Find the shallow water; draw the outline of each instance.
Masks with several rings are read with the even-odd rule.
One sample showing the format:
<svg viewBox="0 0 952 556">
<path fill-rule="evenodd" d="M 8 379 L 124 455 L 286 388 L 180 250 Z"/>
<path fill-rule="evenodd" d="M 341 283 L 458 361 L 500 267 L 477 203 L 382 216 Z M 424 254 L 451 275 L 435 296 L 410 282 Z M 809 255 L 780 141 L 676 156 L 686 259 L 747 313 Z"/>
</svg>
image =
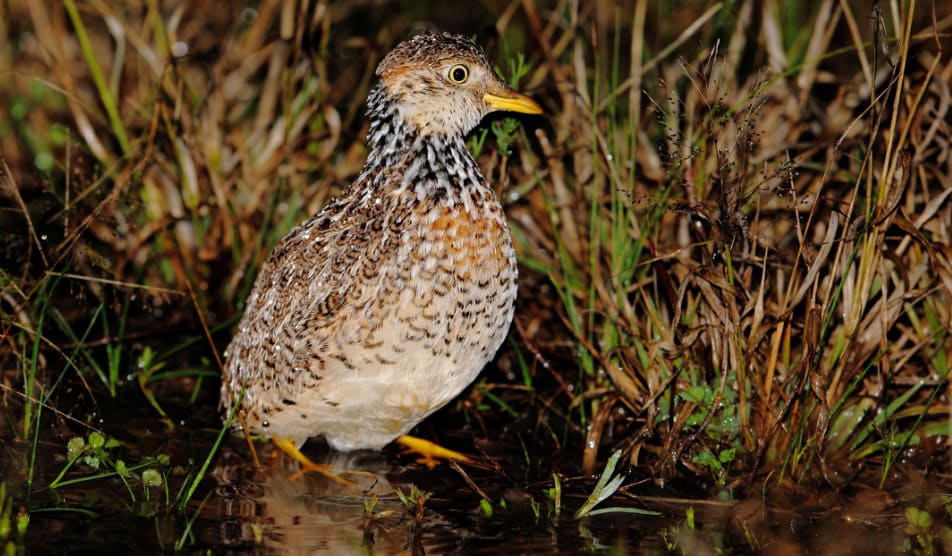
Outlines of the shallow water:
<svg viewBox="0 0 952 556">
<path fill-rule="evenodd" d="M 574 520 L 573 513 L 593 490 L 596 478 L 577 476 L 574 450 L 551 451 L 528 440 L 532 435 L 510 418 L 475 432 L 450 414 L 438 414 L 418 431 L 462 451 L 491 453 L 475 456 L 476 464 L 455 468 L 445 464 L 429 469 L 391 447 L 382 452 L 335 453 L 319 440 L 304 445 L 305 454 L 353 483 L 345 486 L 315 472 L 298 476 L 299 465 L 268 443 L 255 444 L 263 465 L 257 469 L 242 437 L 226 438 L 183 511 L 176 510 L 175 501 L 208 456 L 219 433 L 214 402 L 167 404 L 175 427 L 165 427 L 148 405 L 132 407 L 118 399 L 96 406 L 102 421 L 90 418 L 80 403 L 75 410 L 122 443 L 110 453 L 132 465 L 158 453 L 167 455 L 171 465 L 159 466 L 166 484 L 146 490 L 137 473 L 125 484 L 115 476 L 48 488 L 66 464 L 68 439 L 88 431 L 69 418 L 48 416 L 34 452 L 33 443 L 0 436 L 0 472 L 17 506 L 29 507 L 30 523 L 22 547 L 38 553 L 143 553 L 173 550 L 178 542 L 184 552 L 284 554 L 446 554 L 651 553 L 890 554 L 924 546 L 952 554 L 952 480 L 936 473 L 923 476 L 921 462 L 895 466 L 879 490 L 880 469 L 859 469 L 836 489 L 825 483 L 810 487 L 778 479 L 776 474 L 747 485 L 740 481 L 728 487 L 675 478 L 662 482 L 648 480 L 646 470 L 629 469 L 621 490 L 597 507 L 655 510 L 659 515 L 611 512 Z M 430 495 L 421 508 L 405 506 L 397 492 L 410 493 L 413 486 Z M 908 511 L 923 510 L 934 522 L 921 530 L 910 529 Z M 96 472 L 78 462 L 64 478 L 91 478 Z M 560 476 L 561 504 L 557 507 L 551 492 L 554 471 Z M 30 468 L 34 469 L 32 487 L 26 486 Z"/>
<path fill-rule="evenodd" d="M 576 520 L 571 515 L 591 490 L 592 481 L 564 479 L 561 512 L 558 516 L 543 484 L 518 483 L 497 469 L 472 467 L 457 471 L 445 465 L 430 470 L 392 452 L 340 455 L 313 441 L 305 447 L 308 456 L 328 465 L 354 484 L 345 486 L 315 472 L 297 476 L 298 464 L 283 454 L 273 454 L 269 444 L 259 445 L 263 468 L 256 469 L 241 439 L 229 439 L 184 512 L 170 511 L 159 488 L 146 503 L 140 490 L 134 503 L 118 479 L 102 479 L 55 489 L 35 488 L 29 502 L 33 510 L 26 545 L 39 552 L 133 552 L 169 550 L 182 538 L 186 552 L 286 554 L 425 554 L 658 553 L 714 554 L 719 552 L 789 554 L 892 554 L 917 545 L 918 537 L 907 532 L 906 508 L 925 508 L 941 519 L 947 489 L 916 474 L 897 475 L 891 492 L 858 486 L 842 492 L 788 488 L 763 489 L 758 496 L 740 500 L 692 498 L 649 482 L 634 482 L 599 507 L 624 506 L 659 510 L 659 516 L 607 513 Z M 3 453 L 3 473 L 9 483 L 24 478 L 29 445 L 12 442 Z M 62 444 L 41 441 L 37 451 L 43 476 L 53 473 L 63 465 Z M 418 521 L 416 507 L 406 508 L 396 490 L 409 494 L 412 484 L 431 494 Z M 487 516 L 467 478 L 492 500 L 492 516 Z M 215 435 L 210 431 L 191 446 L 197 457 Z M 168 483 L 174 492 L 184 478 L 172 472 Z M 928 541 L 941 551 L 944 547 L 938 534 Z M 689 511 L 694 513 L 693 527 L 686 522 Z M 75 475 L 89 474 L 88 470 L 76 469 Z"/>
<path fill-rule="evenodd" d="M 356 484 L 346 487 L 314 473 L 295 479 L 290 478 L 296 467 L 283 456 L 271 461 L 264 470 L 256 471 L 243 462 L 218 467 L 215 474 L 219 484 L 217 499 L 206 507 L 202 517 L 223 526 L 206 528 L 202 542 L 211 545 L 255 547 L 286 553 L 364 553 L 370 551 L 376 554 L 474 552 L 497 552 L 504 547 L 510 554 L 556 549 L 573 551 L 583 549 L 590 540 L 569 537 L 559 538 L 554 528 L 536 527 L 527 503 L 509 502 L 509 511 L 495 513 L 491 520 L 480 513 L 478 498 L 445 469 L 435 470 L 425 477 L 411 469 L 391 466 L 379 455 L 345 456 L 337 455 L 321 460 L 339 470 L 351 469 L 345 476 Z M 434 494 L 424 505 L 423 520 L 418 522 L 397 496 L 395 488 L 409 493 L 411 481 Z M 378 500 L 369 517 L 364 503 L 374 497 Z M 259 531 L 259 541 L 255 541 L 256 527 Z M 421 479 L 436 482 L 428 486 Z"/>
</svg>

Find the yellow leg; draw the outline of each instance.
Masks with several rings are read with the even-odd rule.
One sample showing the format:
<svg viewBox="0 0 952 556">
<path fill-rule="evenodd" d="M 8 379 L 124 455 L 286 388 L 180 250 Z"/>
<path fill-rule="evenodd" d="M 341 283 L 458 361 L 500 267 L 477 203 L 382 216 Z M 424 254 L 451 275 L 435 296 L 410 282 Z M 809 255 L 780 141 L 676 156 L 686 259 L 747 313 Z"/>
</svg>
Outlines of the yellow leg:
<svg viewBox="0 0 952 556">
<path fill-rule="evenodd" d="M 341 484 L 353 487 L 355 483 L 349 481 L 332 472 L 329 466 L 315 463 L 305 456 L 289 438 L 273 438 L 272 441 L 276 447 L 300 463 L 302 469 L 291 476 L 291 480 L 295 480 L 308 472 L 315 472 L 325 476 Z"/>
<path fill-rule="evenodd" d="M 437 465 L 439 459 L 453 460 L 465 462 L 471 461 L 469 457 L 461 453 L 445 448 L 427 440 L 422 439 L 415 437 L 404 435 L 394 441 L 408 449 L 404 453 L 416 453 L 422 456 L 417 462 L 427 466 L 431 469 Z"/>
</svg>

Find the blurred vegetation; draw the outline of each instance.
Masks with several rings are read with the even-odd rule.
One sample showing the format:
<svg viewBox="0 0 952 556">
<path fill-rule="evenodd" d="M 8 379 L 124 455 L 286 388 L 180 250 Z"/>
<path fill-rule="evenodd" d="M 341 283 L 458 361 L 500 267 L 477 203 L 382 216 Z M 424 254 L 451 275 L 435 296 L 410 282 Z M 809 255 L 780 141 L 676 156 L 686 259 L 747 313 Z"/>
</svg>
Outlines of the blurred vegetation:
<svg viewBox="0 0 952 556">
<path fill-rule="evenodd" d="M 515 460 L 528 477 L 549 477 L 555 465 L 577 474 L 600 470 L 613 452 L 657 479 L 686 475 L 720 487 L 794 480 L 842 487 L 869 467 L 886 483 L 900 465 L 947 472 L 952 336 L 952 180 L 949 41 L 952 11 L 940 2 L 610 2 L 486 2 L 459 7 L 437 2 L 265 1 L 224 8 L 213 2 L 67 0 L 0 3 L 0 130 L 0 365 L 6 438 L 34 445 L 41 439 L 123 435 L 122 405 L 151 407 L 153 429 L 217 428 L 218 359 L 260 264 L 276 241 L 355 179 L 365 157 L 363 104 L 377 62 L 397 41 L 425 27 L 476 35 L 506 75 L 547 109 L 543 119 L 490 119 L 470 142 L 508 209 L 522 267 L 520 300 L 509 345 L 460 402 L 447 408 L 489 455 Z M 520 444 L 521 456 L 500 453 Z"/>
</svg>

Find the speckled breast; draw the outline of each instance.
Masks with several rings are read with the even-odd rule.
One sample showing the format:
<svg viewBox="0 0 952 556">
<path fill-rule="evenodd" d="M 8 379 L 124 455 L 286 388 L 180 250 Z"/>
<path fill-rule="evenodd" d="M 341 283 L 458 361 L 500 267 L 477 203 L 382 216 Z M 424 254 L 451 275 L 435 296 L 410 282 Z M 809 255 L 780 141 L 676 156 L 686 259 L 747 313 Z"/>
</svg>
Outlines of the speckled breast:
<svg viewBox="0 0 952 556">
<path fill-rule="evenodd" d="M 428 330 L 433 341 L 424 341 L 425 348 L 433 350 L 435 356 L 446 358 L 455 369 L 448 373 L 451 377 L 458 374 L 468 383 L 493 356 L 504 338 L 512 319 L 517 283 L 516 261 L 508 229 L 500 208 L 480 207 L 475 215 L 461 207 L 437 209 L 424 218 L 423 240 L 410 256 L 415 261 L 410 267 L 419 273 L 408 277 L 407 282 L 414 292 L 413 299 L 421 303 L 423 310 L 406 322 L 412 329 L 419 325 Z"/>
<path fill-rule="evenodd" d="M 333 383 L 323 382 L 312 398 L 303 400 L 296 407 L 314 416 L 325 415 L 310 422 L 316 426 L 312 434 L 323 433 L 333 447 L 340 450 L 383 447 L 453 399 L 474 380 L 505 339 L 512 318 L 517 286 L 517 271 L 514 250 L 502 210 L 494 199 L 473 206 L 431 207 L 406 218 L 414 225 L 403 228 L 397 251 L 380 269 L 372 284 L 365 284 L 361 309 L 343 324 L 336 337 L 335 356 L 349 367 Z M 326 412 L 327 407 L 333 407 L 333 416 Z"/>
</svg>

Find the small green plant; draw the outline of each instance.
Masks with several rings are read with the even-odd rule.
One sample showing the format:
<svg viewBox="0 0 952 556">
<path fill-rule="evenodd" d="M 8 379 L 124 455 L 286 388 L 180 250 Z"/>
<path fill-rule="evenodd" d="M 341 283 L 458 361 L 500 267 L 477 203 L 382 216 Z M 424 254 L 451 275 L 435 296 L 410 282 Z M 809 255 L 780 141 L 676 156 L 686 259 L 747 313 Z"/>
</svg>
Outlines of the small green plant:
<svg viewBox="0 0 952 556">
<path fill-rule="evenodd" d="M 703 528 L 698 526 L 693 506 L 689 506 L 685 511 L 685 519 L 677 525 L 660 530 L 659 533 L 663 540 L 667 553 L 684 554 L 704 553 L 709 554 L 732 554 L 731 546 L 724 532 L 716 528 Z M 749 549 L 756 553 L 760 552 L 756 544 L 752 543 L 748 535 Z"/>
<path fill-rule="evenodd" d="M 137 365 L 138 371 L 137 373 L 138 383 L 143 394 L 168 428 L 174 428 L 174 424 L 160 405 L 153 392 L 148 386 L 150 381 L 154 375 L 163 369 L 164 363 L 156 361 L 156 354 L 150 346 L 146 346 L 138 358 Z"/>
<path fill-rule="evenodd" d="M 708 468 L 718 483 L 723 484 L 728 474 L 728 465 L 734 461 L 736 456 L 736 448 L 729 448 L 720 451 L 716 454 L 710 450 L 704 450 L 694 456 L 693 461 Z"/>
<path fill-rule="evenodd" d="M 663 540 L 667 552 L 675 552 L 679 546 L 678 539 L 683 536 L 685 531 L 692 535 L 696 531 L 695 518 L 695 511 L 692 505 L 685 510 L 685 520 L 680 524 L 671 528 L 665 528 L 659 531 L 659 533 Z"/>
<path fill-rule="evenodd" d="M 906 552 L 912 552 L 916 554 L 927 555 L 934 554 L 933 543 L 933 519 L 931 515 L 928 511 L 914 507 L 908 507 L 905 511 L 906 523 L 905 532 L 916 540 L 916 546 L 912 545 L 909 539 L 906 539 L 904 548 Z"/>
<path fill-rule="evenodd" d="M 122 445 L 118 440 L 106 437 L 96 431 L 92 431 L 85 437 L 72 437 L 67 444 L 67 463 L 49 486 L 54 489 L 94 480 L 117 477 L 121 480 L 134 503 L 137 499 L 132 482 L 137 480 L 141 481 L 146 501 L 151 499 L 150 489 L 166 485 L 160 469 L 170 464 L 168 456 L 161 454 L 155 457 L 144 458 L 137 464 L 130 466 L 114 452 Z M 98 473 L 66 480 L 66 474 L 78 464 Z"/>
<path fill-rule="evenodd" d="M 479 504 L 479 509 L 485 518 L 489 519 L 493 518 L 497 510 L 502 510 L 504 511 L 508 509 L 508 505 L 505 499 L 500 499 L 499 503 L 494 505 L 494 503 L 489 499 L 485 498 L 481 498 Z"/>
<path fill-rule="evenodd" d="M 905 511 L 906 524 L 905 531 L 908 536 L 903 542 L 903 552 L 915 554 L 921 556 L 931 556 L 937 553 L 947 553 L 952 546 L 952 528 L 947 524 L 937 523 L 935 518 L 928 510 L 916 507 L 907 507 Z M 945 509 L 948 515 L 950 503 L 946 502 Z"/>
<path fill-rule="evenodd" d="M 611 507 L 594 510 L 594 507 L 614 494 L 624 481 L 624 474 L 614 476 L 615 468 L 623 452 L 619 451 L 614 452 L 610 457 L 592 493 L 579 509 L 574 514 L 575 519 L 606 513 L 630 513 L 644 515 L 660 515 L 659 512 L 630 507 Z"/>
<path fill-rule="evenodd" d="M 151 496 L 150 493 L 152 489 L 162 487 L 165 483 L 163 475 L 157 470 L 153 468 L 143 470 L 141 477 L 144 494 L 147 501 L 151 500 Z"/>
<path fill-rule="evenodd" d="M 561 485 L 559 477 L 556 473 L 553 473 L 553 487 L 548 490 L 548 494 L 552 507 L 550 514 L 556 523 L 559 519 L 561 514 L 561 506 L 562 502 L 561 497 Z"/>
<path fill-rule="evenodd" d="M 478 157 L 485 145 L 485 141 L 490 130 L 495 138 L 500 154 L 508 155 L 521 127 L 521 123 L 519 119 L 511 117 L 505 117 L 498 120 L 493 121 L 489 128 L 485 128 L 471 137 L 468 145 L 471 152 Z M 510 58 L 508 62 L 509 86 L 517 90 L 521 79 L 531 71 L 532 66 L 526 63 L 524 54 L 519 52 L 514 59 Z M 505 80 L 503 73 L 497 66 L 496 72 L 499 77 Z"/>
<path fill-rule="evenodd" d="M 193 528 L 195 523 L 209 499 L 213 493 L 209 492 L 207 496 L 200 502 L 197 508 L 191 516 L 186 522 L 184 529 L 174 544 L 174 548 L 176 552 L 181 551 L 186 545 L 195 541 L 195 536 L 193 532 Z M 264 527 L 258 522 L 252 524 L 252 530 L 256 544 L 262 544 L 264 535 Z"/>
<path fill-rule="evenodd" d="M 708 384 L 695 384 L 677 394 L 682 400 L 696 404 L 697 408 L 688 418 L 685 425 L 689 427 L 697 427 L 704 425 L 704 432 L 707 437 L 718 440 L 736 437 L 739 427 L 736 408 L 736 395 L 733 390 L 725 388 L 717 407 L 713 407 L 717 394 L 717 385 L 712 386 Z M 732 379 L 729 375 L 728 380 Z"/>
<path fill-rule="evenodd" d="M 425 505 L 432 495 L 431 493 L 420 490 L 415 484 L 411 484 L 409 492 L 405 493 L 399 488 L 396 489 L 396 493 L 401 502 L 412 515 L 417 522 L 422 522 L 424 513 Z"/>
<path fill-rule="evenodd" d="M 541 505 L 534 497 L 530 497 L 529 501 L 531 510 L 533 514 L 536 524 L 538 524 L 540 520 L 541 516 Z"/>
<path fill-rule="evenodd" d="M 379 500 L 378 495 L 374 494 L 363 500 L 364 514 L 364 519 L 368 522 L 378 521 L 390 517 L 394 514 L 394 510 L 378 510 Z"/>
<path fill-rule="evenodd" d="M 686 422 L 686 426 L 696 426 L 702 423 L 713 402 L 714 396 L 714 391 L 708 384 L 697 384 L 689 387 L 683 391 L 678 393 L 678 397 L 682 398 L 685 401 L 693 403 L 697 405 L 699 410 L 693 412 L 688 418 Z"/>
<path fill-rule="evenodd" d="M 378 504 L 379 500 L 376 494 L 375 494 L 370 497 L 363 500 L 363 504 L 364 514 L 365 519 L 371 519 L 375 517 L 375 511 Z"/>
<path fill-rule="evenodd" d="M 217 437 L 209 452 L 206 456 L 200 468 L 195 472 L 190 473 L 184 482 L 176 498 L 176 508 L 180 511 L 184 510 L 186 506 L 191 500 L 201 481 L 204 477 L 209 468 L 234 420 L 238 407 L 240 407 L 245 394 L 245 389 L 243 388 L 238 394 L 237 401 L 233 406 L 221 428 Z M 206 503 L 203 501 L 202 506 Z"/>
<path fill-rule="evenodd" d="M 484 499 L 480 499 L 480 508 L 483 514 L 487 519 L 491 519 L 494 514 L 492 503 L 488 500 L 483 498 Z"/>
<path fill-rule="evenodd" d="M 64 315 L 56 308 L 52 308 L 51 315 L 60 332 L 66 335 L 76 347 L 70 359 L 74 361 L 82 360 L 94 373 L 106 387 L 111 398 L 116 396 L 122 381 L 121 367 L 123 358 L 123 352 L 122 345 L 110 339 L 121 336 L 125 333 L 129 306 L 128 302 L 124 306 L 123 313 L 118 323 L 118 330 L 114 332 L 110 324 L 106 302 L 101 301 L 94 310 L 85 329 L 81 335 L 77 334 L 72 325 Z M 97 323 L 101 326 L 103 338 L 107 339 L 104 348 L 106 352 L 106 363 L 104 367 L 98 354 L 86 347 L 86 343 Z M 52 295 L 52 287 L 49 294 Z"/>
<path fill-rule="evenodd" d="M 20 508 L 14 516 L 13 499 L 7 492 L 7 484 L 4 480 L 0 485 L 0 543 L 4 544 L 3 551 L 4 555 L 22 553 L 24 539 L 29 523 L 29 515 L 24 508 Z"/>
</svg>

